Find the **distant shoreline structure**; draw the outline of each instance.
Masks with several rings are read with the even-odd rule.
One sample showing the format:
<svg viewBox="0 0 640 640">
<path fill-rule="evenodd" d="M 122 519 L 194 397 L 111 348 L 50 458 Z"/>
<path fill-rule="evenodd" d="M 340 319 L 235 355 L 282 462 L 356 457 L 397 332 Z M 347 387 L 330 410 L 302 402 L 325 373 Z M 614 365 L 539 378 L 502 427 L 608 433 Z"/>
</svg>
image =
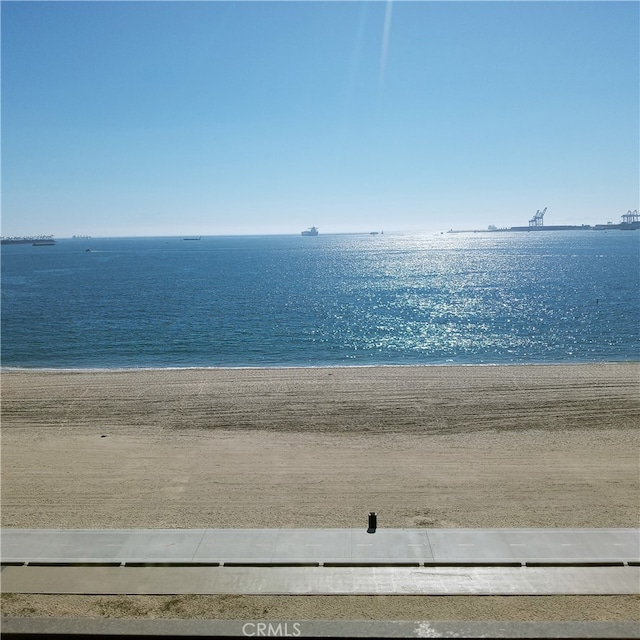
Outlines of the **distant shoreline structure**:
<svg viewBox="0 0 640 640">
<path fill-rule="evenodd" d="M 543 220 L 547 207 L 543 211 L 538 210 L 527 226 L 523 226 L 499 228 L 491 225 L 486 229 L 457 230 L 451 229 L 446 233 L 486 233 L 509 232 L 528 232 L 551 231 L 576 231 L 593 230 L 598 231 L 617 230 L 640 230 L 640 216 L 637 210 L 629 211 L 621 216 L 622 222 L 615 224 L 609 221 L 605 224 L 590 225 L 586 224 L 580 225 L 544 225 Z"/>
<path fill-rule="evenodd" d="M 0 244 L 4 245 L 17 244 L 31 244 L 39 246 L 50 245 L 56 244 L 56 242 L 53 235 L 40 235 L 38 236 L 30 236 L 4 237 L 0 238 Z"/>
</svg>

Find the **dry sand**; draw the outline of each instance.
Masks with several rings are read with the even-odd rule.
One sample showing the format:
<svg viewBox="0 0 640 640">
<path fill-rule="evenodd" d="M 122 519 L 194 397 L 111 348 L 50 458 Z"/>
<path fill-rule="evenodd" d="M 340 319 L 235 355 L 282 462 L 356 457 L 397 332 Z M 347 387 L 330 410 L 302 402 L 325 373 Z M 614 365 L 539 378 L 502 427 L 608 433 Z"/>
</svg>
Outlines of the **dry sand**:
<svg viewBox="0 0 640 640">
<path fill-rule="evenodd" d="M 639 487 L 640 367 L 639 363 L 558 366 L 414 367 L 56 372 L 3 371 L 2 376 L 2 526 L 33 528 L 365 527 L 367 512 L 377 510 L 379 527 L 637 527 L 639 522 Z M 99 615 L 303 619 L 364 618 L 416 619 L 639 619 L 637 599 L 614 597 L 471 598 L 459 597 L 246 597 L 216 596 L 99 598 L 75 596 L 27 596 L 12 594 L 3 596 L 4 615 Z"/>
</svg>

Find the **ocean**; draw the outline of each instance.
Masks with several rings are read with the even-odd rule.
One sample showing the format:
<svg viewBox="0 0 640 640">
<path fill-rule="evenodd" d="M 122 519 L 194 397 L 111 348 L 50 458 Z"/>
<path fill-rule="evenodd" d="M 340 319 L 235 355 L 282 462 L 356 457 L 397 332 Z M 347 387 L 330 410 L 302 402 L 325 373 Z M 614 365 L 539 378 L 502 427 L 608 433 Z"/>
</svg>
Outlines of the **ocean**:
<svg viewBox="0 0 640 640">
<path fill-rule="evenodd" d="M 174 238 L 59 239 L 55 246 L 7 245 L 2 247 L 1 357 L 4 368 L 102 369 L 133 368 L 367 366 L 378 365 L 467 365 L 625 361 L 640 359 L 640 233 L 633 231 L 553 231 L 532 233 L 418 234 L 202 237 L 199 241 Z"/>
</svg>

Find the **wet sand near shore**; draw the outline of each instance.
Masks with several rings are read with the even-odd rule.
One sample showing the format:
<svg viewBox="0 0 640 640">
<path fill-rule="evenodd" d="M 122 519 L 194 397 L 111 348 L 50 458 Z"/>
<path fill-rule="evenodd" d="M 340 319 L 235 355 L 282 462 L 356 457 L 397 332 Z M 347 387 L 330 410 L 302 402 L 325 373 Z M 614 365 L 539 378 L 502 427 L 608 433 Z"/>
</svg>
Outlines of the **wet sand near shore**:
<svg viewBox="0 0 640 640">
<path fill-rule="evenodd" d="M 377 510 L 379 527 L 638 527 L 639 518 L 638 428 L 640 424 L 640 364 L 530 366 L 91 371 L 2 371 L 2 526 L 32 528 L 241 528 L 366 527 L 367 512 Z M 638 599 L 624 597 L 465 598 L 461 597 L 267 597 L 183 596 L 178 598 L 3 595 L 3 615 L 102 615 L 288 619 L 383 619 L 638 619 Z"/>
</svg>

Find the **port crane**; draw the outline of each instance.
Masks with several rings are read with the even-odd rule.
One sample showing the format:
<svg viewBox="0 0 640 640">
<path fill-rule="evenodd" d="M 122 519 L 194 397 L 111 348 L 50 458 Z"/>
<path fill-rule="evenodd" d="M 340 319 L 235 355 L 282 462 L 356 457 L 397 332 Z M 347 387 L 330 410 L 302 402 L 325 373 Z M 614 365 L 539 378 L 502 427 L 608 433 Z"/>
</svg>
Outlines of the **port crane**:
<svg viewBox="0 0 640 640">
<path fill-rule="evenodd" d="M 547 207 L 546 207 L 541 211 L 537 210 L 533 218 L 529 220 L 529 227 L 543 227 L 543 222 L 544 214 L 546 213 Z"/>
</svg>

